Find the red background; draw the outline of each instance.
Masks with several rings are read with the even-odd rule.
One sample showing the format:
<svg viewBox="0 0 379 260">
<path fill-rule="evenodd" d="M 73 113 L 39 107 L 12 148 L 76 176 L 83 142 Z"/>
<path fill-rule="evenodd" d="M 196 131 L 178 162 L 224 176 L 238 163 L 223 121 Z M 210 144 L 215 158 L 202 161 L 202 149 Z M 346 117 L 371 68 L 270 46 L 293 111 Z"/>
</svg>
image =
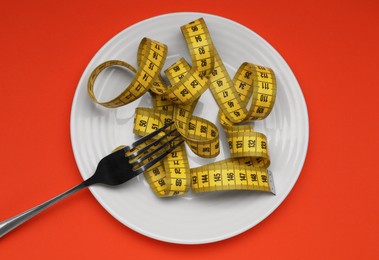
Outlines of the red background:
<svg viewBox="0 0 379 260">
<path fill-rule="evenodd" d="M 374 0 L 348 1 L 270 1 L 245 0 L 224 2 L 212 0 L 173 1 L 169 0 L 119 1 L 15 1 L 0 2 L 0 59 L 1 130 L 0 139 L 0 219 L 4 219 L 41 202 L 77 184 L 82 180 L 75 163 L 70 142 L 70 110 L 77 83 L 87 64 L 100 47 L 116 34 L 134 23 L 159 14 L 181 11 L 205 12 L 226 17 L 246 26 L 259 34 L 276 48 L 290 65 L 300 84 L 308 106 L 310 125 L 309 149 L 303 170 L 297 183 L 285 201 L 265 220 L 255 227 L 240 235 L 217 243 L 191 246 L 170 244 L 145 237 L 122 225 L 103 209 L 87 189 L 49 209 L 0 240 L 0 259 L 223 259 L 244 257 L 254 259 L 378 259 L 379 209 L 377 185 L 378 177 L 378 112 L 378 54 L 379 2 Z"/>
</svg>

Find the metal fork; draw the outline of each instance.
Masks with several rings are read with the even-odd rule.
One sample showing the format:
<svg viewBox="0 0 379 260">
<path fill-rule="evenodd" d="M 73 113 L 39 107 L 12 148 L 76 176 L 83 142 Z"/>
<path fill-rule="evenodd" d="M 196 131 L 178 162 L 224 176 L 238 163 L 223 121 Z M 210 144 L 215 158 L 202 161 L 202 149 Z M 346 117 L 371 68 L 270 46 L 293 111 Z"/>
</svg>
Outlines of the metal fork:
<svg viewBox="0 0 379 260">
<path fill-rule="evenodd" d="M 180 136 L 175 129 L 156 139 L 152 139 L 173 124 L 172 122 L 143 137 L 136 141 L 132 144 L 114 152 L 101 159 L 94 174 L 89 178 L 78 185 L 63 193 L 37 206 L 4 221 L 0 222 L 0 237 L 1 237 L 28 220 L 40 212 L 64 198 L 82 189 L 91 185 L 100 183 L 110 185 L 119 185 L 141 174 L 174 150 L 185 141 L 183 140 L 177 140 Z M 147 141 L 149 142 L 147 145 L 138 149 L 138 147 Z"/>
</svg>

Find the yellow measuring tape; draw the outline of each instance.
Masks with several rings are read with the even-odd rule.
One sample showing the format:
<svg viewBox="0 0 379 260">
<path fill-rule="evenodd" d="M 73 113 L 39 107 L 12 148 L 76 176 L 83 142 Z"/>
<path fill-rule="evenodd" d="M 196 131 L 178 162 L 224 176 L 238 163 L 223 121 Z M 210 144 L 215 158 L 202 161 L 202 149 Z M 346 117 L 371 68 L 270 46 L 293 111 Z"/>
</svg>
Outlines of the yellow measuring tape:
<svg viewBox="0 0 379 260">
<path fill-rule="evenodd" d="M 113 108 L 128 104 L 139 98 L 147 92 L 151 94 L 154 108 L 136 108 L 133 132 L 142 136 L 152 132 L 170 122 L 175 122 L 168 131 L 176 128 L 190 149 L 199 156 L 206 158 L 216 157 L 220 151 L 218 127 L 210 121 L 193 115 L 196 104 L 202 93 L 209 88 L 220 109 L 218 119 L 227 135 L 231 158 L 195 168 L 190 168 L 184 144 L 144 173 L 147 180 L 155 194 L 160 197 L 184 194 L 191 188 L 195 192 L 204 192 L 220 190 L 257 190 L 275 193 L 272 173 L 267 169 L 270 162 L 266 135 L 254 131 L 252 125 L 245 122 L 264 119 L 271 113 L 276 97 L 276 80 L 274 72 L 269 68 L 245 62 L 239 68 L 232 80 L 229 75 L 213 43 L 204 19 L 201 18 L 180 27 L 188 46 L 192 67 L 183 57 L 164 71 L 169 84 L 166 84 L 160 73 L 165 62 L 168 50 L 166 45 L 144 37 L 139 46 L 137 56 L 138 70 L 124 61 L 114 60 L 107 61 L 97 66 L 91 74 L 88 83 L 88 93 L 93 101 L 105 107 Z M 121 66 L 135 73 L 135 77 L 122 93 L 110 101 L 100 102 L 95 98 L 94 87 L 97 76 L 105 69 L 114 66 Z"/>
</svg>

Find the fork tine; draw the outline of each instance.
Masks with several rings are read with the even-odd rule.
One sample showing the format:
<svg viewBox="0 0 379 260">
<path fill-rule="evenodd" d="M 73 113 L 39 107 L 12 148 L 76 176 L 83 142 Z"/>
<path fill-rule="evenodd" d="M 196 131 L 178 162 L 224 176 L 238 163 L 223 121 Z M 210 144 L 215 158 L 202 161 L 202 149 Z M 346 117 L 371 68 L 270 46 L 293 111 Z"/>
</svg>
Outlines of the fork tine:
<svg viewBox="0 0 379 260">
<path fill-rule="evenodd" d="M 162 149 L 168 145 L 169 145 L 175 140 L 181 136 L 180 134 L 179 134 L 169 140 L 157 148 L 142 156 L 136 160 L 131 162 L 130 163 L 134 166 L 135 166 L 141 163 L 145 160 L 149 158 L 153 155 L 157 153 L 158 151 Z"/>
<path fill-rule="evenodd" d="M 155 158 L 144 165 L 140 167 L 135 170 L 134 171 L 136 175 L 142 173 L 147 170 L 152 166 L 162 159 L 177 148 L 179 146 L 184 143 L 184 140 L 181 141 L 173 146 L 169 149 L 165 151 L 161 154 Z"/>
<path fill-rule="evenodd" d="M 173 121 L 169 123 L 160 128 L 149 134 L 139 139 L 133 143 L 129 146 L 127 146 L 123 148 L 125 152 L 126 152 L 132 149 L 146 141 L 152 138 L 170 126 L 175 122 Z"/>
<path fill-rule="evenodd" d="M 126 156 L 127 157 L 130 159 L 132 159 L 136 157 L 141 154 L 147 150 L 152 146 L 155 145 L 161 141 L 165 138 L 166 138 L 171 135 L 177 131 L 177 129 L 175 129 L 155 140 L 149 144 L 140 149 L 135 152 L 131 154 Z"/>
</svg>

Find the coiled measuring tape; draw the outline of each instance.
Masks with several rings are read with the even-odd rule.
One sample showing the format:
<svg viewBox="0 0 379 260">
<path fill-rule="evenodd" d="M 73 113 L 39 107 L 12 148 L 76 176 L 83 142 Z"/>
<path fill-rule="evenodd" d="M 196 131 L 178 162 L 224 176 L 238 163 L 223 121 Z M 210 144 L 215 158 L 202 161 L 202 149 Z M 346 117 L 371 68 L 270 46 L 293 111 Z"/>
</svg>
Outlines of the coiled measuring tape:
<svg viewBox="0 0 379 260">
<path fill-rule="evenodd" d="M 175 122 L 168 131 L 176 128 L 191 150 L 199 156 L 207 158 L 216 157 L 220 151 L 218 127 L 208 120 L 192 115 L 194 109 L 201 94 L 209 87 L 212 94 L 220 109 L 218 119 L 227 135 L 231 158 L 195 168 L 190 168 L 184 143 L 162 161 L 157 163 L 144 174 L 154 193 L 161 197 L 185 194 L 192 187 L 193 192 L 204 192 L 220 190 L 257 190 L 275 193 L 272 173 L 267 169 L 270 162 L 266 135 L 254 131 L 252 125 L 244 123 L 266 118 L 272 110 L 276 96 L 276 80 L 274 72 L 269 68 L 245 62 L 239 68 L 233 79 L 231 79 L 214 45 L 204 20 L 201 18 L 180 27 L 188 47 L 192 63 L 192 67 L 182 58 L 169 67 L 165 72 L 169 85 L 165 82 L 160 74 L 167 56 L 167 45 L 144 37 L 139 46 L 137 56 L 138 70 L 123 61 L 115 60 L 107 61 L 97 66 L 91 74 L 88 83 L 88 92 L 91 99 L 102 106 L 113 108 L 128 104 L 149 92 L 153 101 L 153 108 L 136 108 L 133 130 L 135 134 L 143 136 L 170 122 Z M 100 102 L 95 98 L 94 87 L 96 78 L 103 70 L 113 66 L 121 66 L 135 73 L 135 77 L 129 85 L 120 95 L 109 101 Z"/>
</svg>

